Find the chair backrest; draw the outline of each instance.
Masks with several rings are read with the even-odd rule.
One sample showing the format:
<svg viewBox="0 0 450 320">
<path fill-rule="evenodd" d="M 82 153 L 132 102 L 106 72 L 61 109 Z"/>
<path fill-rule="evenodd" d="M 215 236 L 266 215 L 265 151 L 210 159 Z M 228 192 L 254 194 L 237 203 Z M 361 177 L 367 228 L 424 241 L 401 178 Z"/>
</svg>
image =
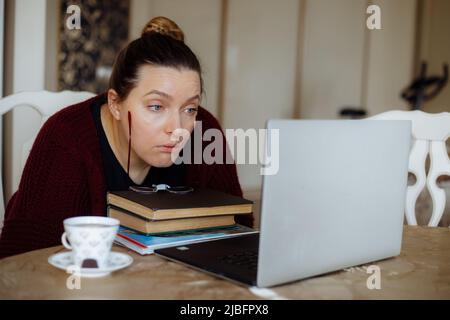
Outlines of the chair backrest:
<svg viewBox="0 0 450 320">
<path fill-rule="evenodd" d="M 433 209 L 431 217 L 427 226 L 438 226 L 444 212 L 446 201 L 445 191 L 437 186 L 437 178 L 442 175 L 450 175 L 450 162 L 447 151 L 446 142 L 450 135 L 450 113 L 446 112 L 435 114 L 426 113 L 421 111 L 396 111 L 383 112 L 367 119 L 376 120 L 412 120 L 412 134 L 414 141 L 410 154 L 409 163 L 409 171 L 415 175 L 416 181 L 415 185 L 408 186 L 405 212 L 408 225 L 417 225 L 415 210 L 417 199 L 419 195 L 426 185 L 432 199 Z M 427 176 L 425 167 L 426 157 L 430 153 L 430 167 Z"/>
<path fill-rule="evenodd" d="M 42 116 L 41 127 L 49 117 L 65 107 L 87 99 L 94 96 L 95 94 L 88 92 L 81 92 L 65 91 L 59 92 L 37 91 L 35 92 L 23 92 L 11 95 L 0 99 L 0 116 L 1 116 L 18 106 L 30 106 L 36 110 Z M 32 147 L 34 141 L 37 135 L 37 131 L 36 134 L 29 140 L 23 144 L 20 162 L 22 171 Z M 3 175 L 0 173 L 0 229 L 3 223 L 5 207 L 3 188 Z M 14 178 L 20 179 L 20 176 Z M 2 152 L 0 154 L 1 157 Z"/>
</svg>

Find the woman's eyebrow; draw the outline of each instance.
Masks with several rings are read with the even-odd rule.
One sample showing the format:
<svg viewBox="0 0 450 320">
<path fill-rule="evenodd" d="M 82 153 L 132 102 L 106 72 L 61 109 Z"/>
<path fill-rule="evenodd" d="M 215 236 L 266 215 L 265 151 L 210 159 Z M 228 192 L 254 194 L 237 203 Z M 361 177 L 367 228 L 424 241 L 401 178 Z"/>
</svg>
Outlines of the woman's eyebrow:
<svg viewBox="0 0 450 320">
<path fill-rule="evenodd" d="M 144 97 L 151 94 L 156 94 L 164 97 L 171 100 L 173 99 L 172 96 L 164 92 L 157 90 L 152 90 L 150 91 L 144 95 Z M 197 94 L 186 100 L 186 102 L 189 101 L 196 99 L 201 100 L 201 99 L 199 94 Z"/>
<path fill-rule="evenodd" d="M 200 95 L 198 94 L 196 95 L 195 95 L 192 97 L 186 100 L 186 102 L 197 99 L 200 100 L 201 100 Z"/>
<path fill-rule="evenodd" d="M 151 94 L 157 94 L 166 98 L 171 99 L 173 99 L 171 98 L 173 97 L 168 94 L 164 92 L 157 90 L 152 90 L 150 91 L 144 95 L 144 97 Z"/>
</svg>

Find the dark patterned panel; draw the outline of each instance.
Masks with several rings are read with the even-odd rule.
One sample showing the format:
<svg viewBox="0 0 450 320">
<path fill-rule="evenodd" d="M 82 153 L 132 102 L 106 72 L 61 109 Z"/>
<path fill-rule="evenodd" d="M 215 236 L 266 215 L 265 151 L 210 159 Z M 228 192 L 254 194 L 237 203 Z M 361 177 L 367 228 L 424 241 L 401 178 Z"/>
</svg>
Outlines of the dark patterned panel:
<svg viewBox="0 0 450 320">
<path fill-rule="evenodd" d="M 98 93 L 106 90 L 110 71 L 115 57 L 118 52 L 128 42 L 129 0 L 62 0 L 60 13 L 61 17 L 60 30 L 60 51 L 58 56 L 59 70 L 59 77 L 58 82 L 59 90 L 72 90 L 77 91 L 84 90 Z M 69 30 L 66 26 L 66 21 L 70 15 L 66 13 L 67 7 L 73 4 L 78 5 L 81 10 L 81 30 Z"/>
</svg>

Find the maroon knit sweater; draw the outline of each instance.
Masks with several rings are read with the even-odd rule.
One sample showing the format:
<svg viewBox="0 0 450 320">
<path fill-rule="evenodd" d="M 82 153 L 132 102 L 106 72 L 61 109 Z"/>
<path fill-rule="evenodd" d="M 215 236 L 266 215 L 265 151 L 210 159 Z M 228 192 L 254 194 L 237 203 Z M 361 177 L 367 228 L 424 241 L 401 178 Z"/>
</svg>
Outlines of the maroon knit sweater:
<svg viewBox="0 0 450 320">
<path fill-rule="evenodd" d="M 75 216 L 87 215 L 106 216 L 106 185 L 99 140 L 90 107 L 100 96 L 97 96 L 83 102 L 64 108 L 48 119 L 39 132 L 25 166 L 18 190 L 11 198 L 6 208 L 4 225 L 0 238 L 0 258 L 32 250 L 58 245 L 63 231 L 63 219 Z M 187 164 L 186 184 L 195 188 L 202 187 L 219 190 L 242 197 L 242 192 L 238 179 L 235 164 L 215 164 L 209 165 L 203 164 Z M 202 121 L 202 131 L 211 128 L 220 128 L 218 121 L 205 109 L 199 108 L 197 119 Z M 249 226 L 253 226 L 253 216 L 249 214 L 236 217 L 236 222 Z M 223 144 L 226 148 L 225 138 Z"/>
</svg>

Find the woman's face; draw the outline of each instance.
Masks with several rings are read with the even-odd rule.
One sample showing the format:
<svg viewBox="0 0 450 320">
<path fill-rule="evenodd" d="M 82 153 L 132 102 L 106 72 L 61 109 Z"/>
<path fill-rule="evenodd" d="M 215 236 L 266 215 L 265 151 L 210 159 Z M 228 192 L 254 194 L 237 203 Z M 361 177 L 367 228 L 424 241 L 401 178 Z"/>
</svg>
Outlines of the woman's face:
<svg viewBox="0 0 450 320">
<path fill-rule="evenodd" d="M 139 158 L 151 166 L 160 167 L 166 167 L 171 165 L 187 140 L 185 136 L 181 142 L 178 135 L 180 131 L 190 134 L 194 128 L 197 111 L 200 103 L 201 87 L 199 74 L 195 71 L 184 69 L 177 69 L 169 67 L 161 67 L 148 65 L 141 67 L 137 85 L 130 92 L 127 98 L 120 103 L 120 126 L 128 140 L 128 111 L 130 111 L 132 120 L 131 142 L 132 148 Z"/>
</svg>

